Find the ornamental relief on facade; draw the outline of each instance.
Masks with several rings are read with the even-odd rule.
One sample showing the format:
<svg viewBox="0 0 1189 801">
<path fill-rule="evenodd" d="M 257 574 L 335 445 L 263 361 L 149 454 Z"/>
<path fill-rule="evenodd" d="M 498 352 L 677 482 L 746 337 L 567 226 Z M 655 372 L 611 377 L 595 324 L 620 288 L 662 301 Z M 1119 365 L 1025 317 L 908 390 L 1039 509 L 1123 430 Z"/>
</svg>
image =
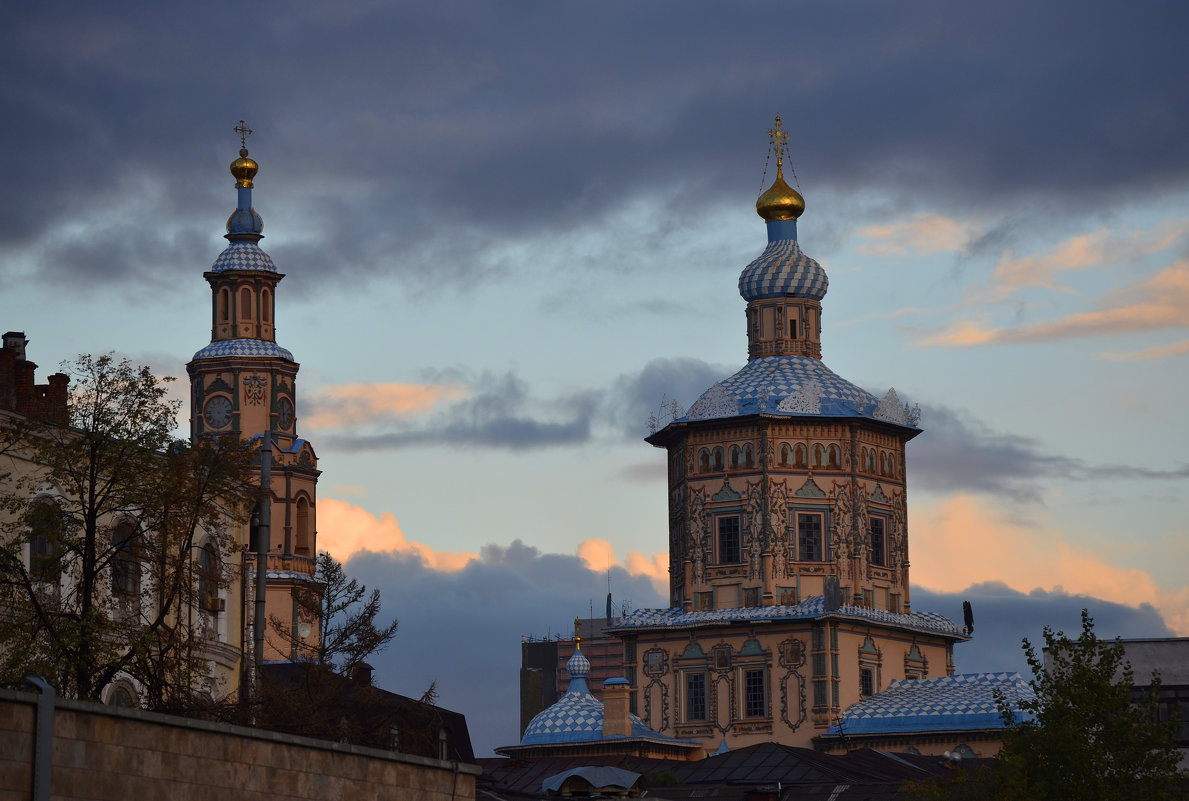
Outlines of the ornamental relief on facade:
<svg viewBox="0 0 1189 801">
<path fill-rule="evenodd" d="M 250 375 L 243 378 L 244 394 L 244 399 L 249 405 L 256 406 L 262 405 L 265 399 L 267 383 L 264 377 L 257 375 Z"/>
<path fill-rule="evenodd" d="M 708 555 L 707 549 L 710 536 L 710 519 L 706 512 L 706 501 L 704 488 L 691 489 L 688 507 L 686 549 L 693 567 L 693 583 L 703 583 L 705 579 L 705 568 Z"/>
<path fill-rule="evenodd" d="M 764 528 L 763 494 L 761 482 L 748 482 L 745 515 L 745 538 L 744 545 L 748 566 L 748 580 L 759 580 L 763 578 L 762 559 L 766 539 Z"/>
<path fill-rule="evenodd" d="M 839 582 L 848 582 L 852 580 L 851 551 L 851 530 L 854 513 L 849 484 L 834 482 L 833 491 L 834 498 L 830 518 L 830 550 L 838 569 Z"/>
<path fill-rule="evenodd" d="M 772 574 L 774 578 L 782 579 L 792 575 L 790 568 L 793 555 L 791 548 L 791 526 L 789 517 L 787 487 L 784 481 L 770 483 L 769 512 L 769 520 L 771 532 Z"/>
</svg>

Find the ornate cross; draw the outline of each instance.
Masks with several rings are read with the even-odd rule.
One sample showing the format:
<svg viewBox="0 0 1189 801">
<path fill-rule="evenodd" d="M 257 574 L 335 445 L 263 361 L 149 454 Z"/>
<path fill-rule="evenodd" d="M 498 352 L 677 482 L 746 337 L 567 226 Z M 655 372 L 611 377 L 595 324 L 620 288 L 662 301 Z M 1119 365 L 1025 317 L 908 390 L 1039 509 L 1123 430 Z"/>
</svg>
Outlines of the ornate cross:
<svg viewBox="0 0 1189 801">
<path fill-rule="evenodd" d="M 785 143 L 788 138 L 788 133 L 781 128 L 781 116 L 776 114 L 774 127 L 767 132 L 770 138 L 770 142 L 776 151 L 778 163 L 778 169 L 782 164 L 783 152 Z"/>
<path fill-rule="evenodd" d="M 241 143 L 241 148 L 246 147 L 246 138 L 253 133 L 253 130 L 247 127 L 244 120 L 242 118 L 233 130 L 240 135 Z M 777 117 L 777 126 L 779 129 L 779 117 Z M 769 133 L 771 136 L 771 131 Z"/>
</svg>

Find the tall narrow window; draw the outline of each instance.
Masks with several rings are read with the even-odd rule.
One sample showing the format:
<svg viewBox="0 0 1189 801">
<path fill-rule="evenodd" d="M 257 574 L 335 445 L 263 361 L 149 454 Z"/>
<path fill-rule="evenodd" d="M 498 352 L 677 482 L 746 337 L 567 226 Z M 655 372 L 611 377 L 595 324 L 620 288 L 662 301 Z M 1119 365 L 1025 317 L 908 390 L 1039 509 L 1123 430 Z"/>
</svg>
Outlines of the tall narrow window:
<svg viewBox="0 0 1189 801">
<path fill-rule="evenodd" d="M 707 720 L 707 695 L 706 674 L 702 672 L 687 672 L 685 676 L 685 721 L 690 722 L 703 721 Z"/>
<path fill-rule="evenodd" d="M 744 671 L 744 687 L 743 712 L 744 716 L 749 718 L 766 717 L 767 712 L 765 672 L 763 669 L 750 669 Z"/>
<path fill-rule="evenodd" d="M 715 447 L 713 452 L 714 468 L 717 471 L 722 471 L 724 468 L 724 452 L 722 447 Z"/>
<path fill-rule="evenodd" d="M 802 513 L 797 516 L 798 526 L 799 558 L 803 561 L 823 561 L 822 544 L 822 515 L 815 513 Z"/>
<path fill-rule="evenodd" d="M 29 511 L 26 520 L 29 531 L 30 552 L 29 575 L 35 581 L 56 582 L 61 572 L 60 558 L 63 521 L 61 511 L 55 502 L 46 500 L 36 502 Z"/>
<path fill-rule="evenodd" d="M 272 319 L 272 296 L 268 289 L 263 289 L 261 297 L 262 321 L 268 324 Z"/>
<path fill-rule="evenodd" d="M 699 452 L 699 470 L 702 472 L 710 472 L 711 468 L 711 456 L 709 450 L 703 447 Z"/>
<path fill-rule="evenodd" d="M 812 449 L 813 462 L 812 463 L 815 468 L 823 466 L 824 462 L 824 448 L 819 444 L 815 444 Z"/>
<path fill-rule="evenodd" d="M 732 564 L 741 562 L 740 521 L 738 516 L 725 516 L 717 518 L 719 564 Z"/>
<path fill-rule="evenodd" d="M 111 561 L 111 582 L 113 594 L 124 596 L 137 596 L 140 591 L 140 566 L 137 556 L 136 530 L 134 525 L 127 521 L 121 521 L 112 532 L 112 546 L 114 552 Z"/>
<path fill-rule="evenodd" d="M 241 287 L 239 294 L 239 314 L 240 318 L 249 320 L 254 318 L 252 304 L 252 295 L 251 290 L 247 287 Z"/>
<path fill-rule="evenodd" d="M 886 566 L 886 549 L 885 522 L 882 517 L 875 516 L 871 516 L 869 520 L 871 555 L 871 563 L 875 565 L 882 566 Z"/>
<path fill-rule="evenodd" d="M 829 466 L 836 469 L 841 467 L 841 451 L 838 445 L 834 444 L 829 446 L 828 456 L 829 460 Z"/>
<path fill-rule="evenodd" d="M 300 497 L 297 501 L 296 521 L 297 525 L 295 549 L 296 555 L 311 556 L 311 543 L 312 537 L 311 510 L 308 498 Z"/>
<path fill-rule="evenodd" d="M 217 553 L 213 545 L 208 544 L 199 549 L 197 570 L 199 605 L 205 610 L 214 612 L 219 610 L 218 597 L 219 573 L 219 561 Z"/>
<path fill-rule="evenodd" d="M 222 287 L 219 291 L 217 301 L 217 318 L 219 322 L 228 322 L 229 318 L 230 293 L 227 287 Z"/>
<path fill-rule="evenodd" d="M 790 464 L 792 448 L 786 443 L 782 443 L 779 450 L 780 455 L 779 458 L 779 464 L 782 466 L 789 466 Z"/>
<path fill-rule="evenodd" d="M 806 446 L 802 444 L 797 444 L 794 450 L 795 460 L 794 467 L 803 468 L 807 466 L 807 451 Z"/>
</svg>

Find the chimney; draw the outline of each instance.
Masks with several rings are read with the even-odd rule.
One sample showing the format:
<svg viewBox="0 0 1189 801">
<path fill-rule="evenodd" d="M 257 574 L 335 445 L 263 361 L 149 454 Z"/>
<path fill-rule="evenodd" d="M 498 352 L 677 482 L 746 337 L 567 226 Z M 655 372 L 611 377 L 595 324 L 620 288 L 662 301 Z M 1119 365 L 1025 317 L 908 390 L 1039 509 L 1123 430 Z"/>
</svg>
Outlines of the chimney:
<svg viewBox="0 0 1189 801">
<path fill-rule="evenodd" d="M 366 662 L 360 662 L 354 667 L 352 677 L 355 683 L 364 686 L 370 686 L 372 683 L 372 675 L 374 668 Z"/>
<path fill-rule="evenodd" d="M 68 423 L 68 408 L 69 376 L 63 373 L 56 373 L 48 376 L 48 389 L 46 397 L 47 407 L 44 414 L 47 420 L 63 425 Z"/>
<path fill-rule="evenodd" d="M 17 361 L 22 361 L 26 358 L 25 353 L 25 348 L 28 342 L 25 338 L 24 332 L 10 332 L 3 334 L 3 350 L 13 352 Z"/>
<path fill-rule="evenodd" d="M 610 678 L 605 681 L 603 685 L 604 717 L 603 728 L 603 737 L 629 737 L 632 732 L 632 726 L 629 709 L 630 683 L 624 678 Z"/>
</svg>

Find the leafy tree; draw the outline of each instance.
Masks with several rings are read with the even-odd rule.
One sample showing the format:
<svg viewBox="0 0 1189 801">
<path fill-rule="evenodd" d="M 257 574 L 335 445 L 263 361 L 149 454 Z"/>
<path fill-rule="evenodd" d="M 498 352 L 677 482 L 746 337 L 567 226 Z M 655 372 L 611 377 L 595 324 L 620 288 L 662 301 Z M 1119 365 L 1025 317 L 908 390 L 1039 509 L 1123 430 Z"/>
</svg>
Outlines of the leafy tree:
<svg viewBox="0 0 1189 801">
<path fill-rule="evenodd" d="M 1082 610 L 1082 632 L 1075 640 L 1046 626 L 1044 633 L 1047 660 L 1043 660 L 1026 638 L 1024 648 L 1033 677 L 1030 683 L 1036 698 L 1020 702 L 1021 711 L 1032 717 L 1012 727 L 998 758 L 1030 799 L 1060 799 L 1068 801 L 1183 798 L 1185 777 L 1177 772 L 1176 721 L 1159 722 L 1158 710 L 1159 674 L 1152 674 L 1150 686 L 1138 697 L 1133 696 L 1134 674 L 1121 642 L 1098 640 L 1088 610 Z M 1010 722 L 1010 709 L 1003 708 L 1004 720 Z"/>
<path fill-rule="evenodd" d="M 45 675 L 63 696 L 94 700 L 120 672 L 134 677 L 147 692 L 150 706 L 162 707 L 191 691 L 205 674 L 197 594 L 200 583 L 206 591 L 228 580 L 225 572 L 209 565 L 199 576 L 198 545 L 209 544 L 219 555 L 234 549 L 237 526 L 253 493 L 251 452 L 236 440 L 204 440 L 191 445 L 171 441 L 179 403 L 166 400 L 166 384 L 147 368 L 108 355 L 83 355 L 63 368 L 72 376 L 67 426 L 30 419 L 13 420 L 7 429 L 20 439 L 8 447 L 10 464 L 22 463 L 0 480 L 0 678 L 12 680 L 32 671 Z"/>
<path fill-rule="evenodd" d="M 300 618 L 308 618 L 320 621 L 321 631 L 316 645 L 311 646 L 290 623 L 273 616 L 269 624 L 290 645 L 293 656 L 311 660 L 328 667 L 340 675 L 350 677 L 367 657 L 384 649 L 396 635 L 398 624 L 396 618 L 386 625 L 378 625 L 376 621 L 381 609 L 380 592 L 374 588 L 369 595 L 367 587 L 347 575 L 341 562 L 325 551 L 317 554 L 315 578 L 319 585 L 319 592 L 300 593 L 296 596 Z"/>
<path fill-rule="evenodd" d="M 1018 703 L 1024 719 L 1018 722 L 1006 699 L 1000 699 L 1000 710 L 1007 728 L 1002 749 L 993 764 L 970 770 L 959 767 L 938 778 L 911 785 L 907 796 L 916 799 L 969 799 L 973 801 L 1117 801 L 1186 798 L 1186 776 L 1177 772 L 1176 721 L 1159 721 L 1157 700 L 1161 679 L 1154 673 L 1149 687 L 1137 696 L 1133 693 L 1134 675 L 1120 641 L 1099 641 L 1087 610 L 1082 611 L 1082 632 L 1075 640 L 1046 626 L 1044 632 L 1046 659 L 1024 638 L 1023 645 L 1033 678 L 1029 683 L 1036 697 Z"/>
</svg>

